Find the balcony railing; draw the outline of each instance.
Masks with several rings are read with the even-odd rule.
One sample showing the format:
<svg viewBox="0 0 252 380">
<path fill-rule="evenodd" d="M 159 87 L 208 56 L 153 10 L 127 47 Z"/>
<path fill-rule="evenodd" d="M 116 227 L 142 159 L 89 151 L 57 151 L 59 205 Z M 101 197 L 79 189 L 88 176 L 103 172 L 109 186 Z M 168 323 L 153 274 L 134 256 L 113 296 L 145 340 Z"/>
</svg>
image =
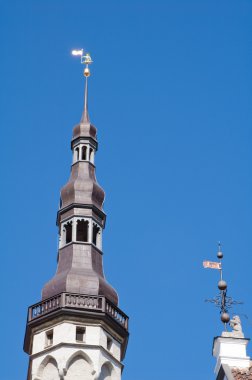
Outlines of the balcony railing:
<svg viewBox="0 0 252 380">
<path fill-rule="evenodd" d="M 42 316 L 50 313 L 56 310 L 61 308 L 74 309 L 78 309 L 85 310 L 91 312 L 101 312 L 106 314 L 111 317 L 124 328 L 128 331 L 128 318 L 126 314 L 125 314 L 105 297 L 103 296 L 94 296 L 84 295 L 69 293 L 62 293 L 50 298 L 29 307 L 28 314 L 28 321 L 32 321 Z"/>
</svg>

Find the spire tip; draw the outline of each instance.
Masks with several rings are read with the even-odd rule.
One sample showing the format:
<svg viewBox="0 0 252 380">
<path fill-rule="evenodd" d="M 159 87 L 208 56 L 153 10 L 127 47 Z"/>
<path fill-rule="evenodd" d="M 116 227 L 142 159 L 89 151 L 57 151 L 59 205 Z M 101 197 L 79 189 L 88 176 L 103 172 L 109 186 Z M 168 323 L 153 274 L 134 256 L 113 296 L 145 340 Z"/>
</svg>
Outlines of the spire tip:
<svg viewBox="0 0 252 380">
<path fill-rule="evenodd" d="M 88 106 L 88 77 L 90 76 L 90 72 L 89 65 L 93 62 L 89 53 L 84 54 L 84 50 L 82 49 L 74 49 L 76 50 L 72 50 L 72 55 L 81 57 L 81 64 L 84 64 L 85 66 L 83 73 L 83 74 L 86 79 L 85 83 L 84 102 L 84 108 L 83 113 L 81 119 L 81 123 L 89 123 Z"/>
</svg>

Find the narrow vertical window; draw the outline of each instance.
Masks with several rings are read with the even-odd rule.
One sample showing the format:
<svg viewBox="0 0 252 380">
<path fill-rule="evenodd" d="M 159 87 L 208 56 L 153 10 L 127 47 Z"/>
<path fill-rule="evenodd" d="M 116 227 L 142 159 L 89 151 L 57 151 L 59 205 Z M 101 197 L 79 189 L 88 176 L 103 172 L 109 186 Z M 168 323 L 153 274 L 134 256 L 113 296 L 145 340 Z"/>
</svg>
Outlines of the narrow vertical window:
<svg viewBox="0 0 252 380">
<path fill-rule="evenodd" d="M 77 241 L 88 242 L 88 221 L 80 220 L 78 220 L 77 223 L 76 235 L 76 239 Z"/>
<path fill-rule="evenodd" d="M 82 148 L 82 158 L 81 156 L 82 160 L 86 160 L 87 158 L 87 148 L 88 147 L 84 146 Z"/>
<path fill-rule="evenodd" d="M 95 245 L 97 245 L 97 237 L 100 230 L 98 226 L 95 224 L 93 226 L 93 234 L 92 243 Z"/>
<path fill-rule="evenodd" d="M 72 222 L 68 222 L 68 223 L 64 225 L 66 238 L 65 240 L 66 244 L 72 242 Z"/>
<path fill-rule="evenodd" d="M 112 344 L 113 342 L 111 338 L 107 336 L 107 349 L 110 351 L 112 347 Z"/>
<path fill-rule="evenodd" d="M 79 148 L 77 148 L 75 149 L 76 155 L 76 161 L 80 160 L 79 159 Z"/>
<path fill-rule="evenodd" d="M 51 346 L 53 343 L 53 330 L 48 331 L 46 332 L 45 343 L 46 346 Z"/>
<path fill-rule="evenodd" d="M 92 163 L 93 159 L 93 150 L 94 149 L 90 148 L 89 155 L 89 159 Z"/>
<path fill-rule="evenodd" d="M 81 327 L 77 326 L 76 329 L 76 341 L 80 342 L 84 342 L 85 338 L 85 334 L 86 330 L 85 327 Z"/>
</svg>

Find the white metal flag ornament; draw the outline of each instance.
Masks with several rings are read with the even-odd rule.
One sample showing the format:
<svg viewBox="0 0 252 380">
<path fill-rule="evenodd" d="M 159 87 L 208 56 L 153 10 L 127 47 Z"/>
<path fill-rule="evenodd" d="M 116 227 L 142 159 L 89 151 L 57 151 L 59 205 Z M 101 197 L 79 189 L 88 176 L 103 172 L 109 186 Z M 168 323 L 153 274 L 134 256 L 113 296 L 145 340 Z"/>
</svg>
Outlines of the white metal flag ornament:
<svg viewBox="0 0 252 380">
<path fill-rule="evenodd" d="M 82 56 L 83 54 L 83 49 L 79 49 L 81 50 L 72 50 L 72 55 L 77 56 Z"/>
<path fill-rule="evenodd" d="M 89 53 L 85 53 L 84 55 L 84 49 L 75 49 L 73 50 L 72 51 L 72 55 L 75 56 L 80 56 L 81 58 L 81 64 L 85 64 L 86 66 L 83 73 L 86 78 L 90 76 L 90 72 L 89 65 L 93 62 Z"/>
<path fill-rule="evenodd" d="M 204 261 L 203 263 L 203 267 L 205 268 L 216 269 L 221 270 L 221 264 L 222 263 L 218 262 Z"/>
</svg>

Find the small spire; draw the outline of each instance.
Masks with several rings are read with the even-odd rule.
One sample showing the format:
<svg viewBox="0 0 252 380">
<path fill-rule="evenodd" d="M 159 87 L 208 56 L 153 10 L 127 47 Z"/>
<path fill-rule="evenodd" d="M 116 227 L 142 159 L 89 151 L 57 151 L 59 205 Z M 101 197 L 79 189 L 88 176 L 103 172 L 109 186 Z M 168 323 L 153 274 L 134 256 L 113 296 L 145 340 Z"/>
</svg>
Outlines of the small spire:
<svg viewBox="0 0 252 380">
<path fill-rule="evenodd" d="M 86 77 L 85 83 L 84 100 L 84 108 L 82 116 L 80 121 L 82 124 L 87 123 L 89 123 L 90 119 L 89 121 L 88 106 L 88 77 Z"/>
<path fill-rule="evenodd" d="M 88 108 L 88 77 L 90 76 L 90 72 L 89 65 L 90 64 L 93 62 L 89 53 L 86 53 L 84 56 L 84 50 L 82 49 L 78 50 L 72 50 L 72 55 L 77 55 L 81 56 L 81 64 L 85 64 L 85 67 L 83 73 L 86 79 L 85 81 L 84 100 L 84 108 L 81 119 L 80 123 L 82 124 L 91 122 L 90 121 L 89 119 Z"/>
</svg>

